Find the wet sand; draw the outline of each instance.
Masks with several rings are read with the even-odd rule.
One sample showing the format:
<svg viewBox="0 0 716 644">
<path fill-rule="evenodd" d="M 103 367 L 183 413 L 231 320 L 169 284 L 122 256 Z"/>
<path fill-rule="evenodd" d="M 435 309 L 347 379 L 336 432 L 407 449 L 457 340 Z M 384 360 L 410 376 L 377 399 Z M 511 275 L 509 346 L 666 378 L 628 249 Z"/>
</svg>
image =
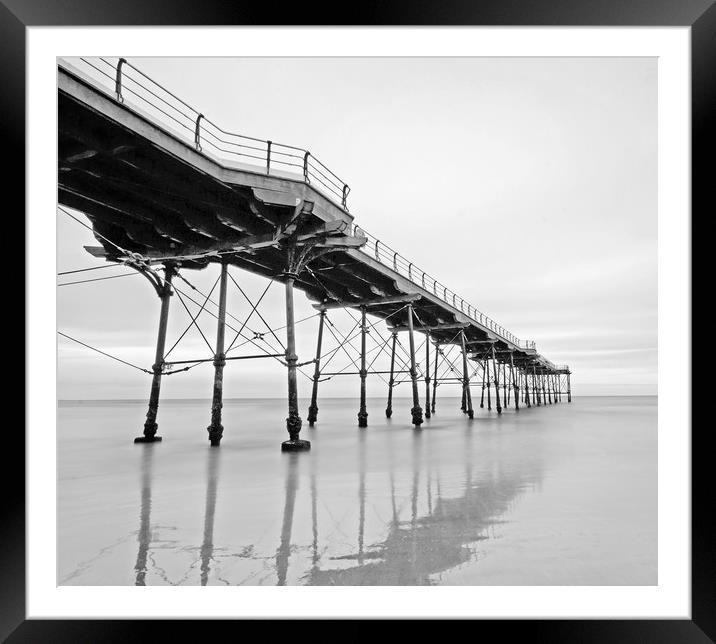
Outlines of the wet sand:
<svg viewBox="0 0 716 644">
<path fill-rule="evenodd" d="M 131 439 L 140 434 L 147 406 L 144 401 L 59 402 L 58 416 L 58 583 L 73 585 L 432 585 L 655 585 L 657 581 L 657 410 L 655 397 L 575 397 L 573 402 L 503 413 L 478 408 L 472 422 L 459 411 L 460 399 L 438 399 L 437 414 L 416 431 L 409 425 L 411 401 L 396 398 L 392 420 L 384 418 L 384 400 L 368 399 L 369 428 L 357 429 L 357 400 L 327 399 L 319 401 L 319 421 L 312 430 L 305 421 L 302 437 L 312 441 L 312 451 L 298 454 L 280 453 L 280 442 L 285 439 L 285 400 L 226 400 L 224 407 L 224 439 L 219 449 L 208 445 L 209 401 L 161 401 L 159 417 L 160 444 L 134 445 Z"/>
</svg>

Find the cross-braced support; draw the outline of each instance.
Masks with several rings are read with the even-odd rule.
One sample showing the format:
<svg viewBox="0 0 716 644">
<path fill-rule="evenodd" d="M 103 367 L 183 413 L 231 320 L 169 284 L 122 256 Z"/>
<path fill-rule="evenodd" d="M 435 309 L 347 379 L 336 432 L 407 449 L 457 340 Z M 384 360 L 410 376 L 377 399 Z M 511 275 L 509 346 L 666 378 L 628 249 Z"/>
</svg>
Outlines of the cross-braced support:
<svg viewBox="0 0 716 644">
<path fill-rule="evenodd" d="M 464 330 L 461 330 L 460 334 L 461 338 L 462 361 L 463 365 L 463 397 L 465 402 L 466 412 L 469 418 L 472 419 L 474 415 L 469 384 L 469 375 L 467 359 L 466 340 Z"/>
<path fill-rule="evenodd" d="M 158 412 L 159 398 L 164 357 L 170 298 L 172 294 L 171 283 L 177 269 L 172 265 L 167 265 L 164 270 L 165 277 L 162 284 L 158 279 L 152 281 L 151 276 L 144 273 L 152 282 L 161 300 L 160 316 L 154 365 L 152 366 L 153 376 L 147 413 L 142 436 L 134 439 L 134 443 L 147 443 L 161 441 L 161 437 L 156 435 L 158 427 L 156 420 Z"/>
<path fill-rule="evenodd" d="M 319 319 L 319 326 L 313 380 L 311 402 L 308 411 L 307 419 L 310 427 L 313 427 L 317 419 L 318 408 L 317 403 L 318 384 L 320 377 L 320 359 L 324 326 L 326 314 L 326 309 L 321 309 Z"/>
<path fill-rule="evenodd" d="M 502 414 L 502 409 L 500 401 L 499 382 L 499 370 L 495 354 L 494 343 L 492 346 L 492 350 L 493 370 L 495 383 L 496 403 L 496 409 L 498 414 Z"/>
<path fill-rule="evenodd" d="M 361 429 L 367 427 L 367 421 L 368 415 L 366 407 L 366 379 L 367 375 L 366 362 L 366 342 L 367 330 L 366 307 L 362 305 L 361 310 L 361 362 L 359 374 L 360 378 L 360 405 L 358 415 L 358 425 Z"/>
<path fill-rule="evenodd" d="M 213 364 L 215 368 L 211 412 L 211 423 L 207 429 L 211 446 L 219 446 L 223 433 L 222 417 L 223 397 L 223 370 L 226 363 L 226 357 L 224 351 L 226 308 L 227 276 L 228 266 L 227 262 L 222 262 L 220 278 L 219 307 L 217 319 L 217 328 L 216 347 Z"/>
<path fill-rule="evenodd" d="M 410 373 L 412 385 L 413 406 L 411 410 L 412 422 L 417 428 L 423 423 L 423 411 L 419 404 L 418 381 L 417 383 L 418 375 L 416 365 L 414 333 L 414 312 L 412 302 L 407 305 L 408 315 L 407 313 L 408 323 L 410 355 L 411 362 Z"/>
<path fill-rule="evenodd" d="M 395 383 L 394 374 L 397 337 L 397 332 L 393 331 L 392 334 L 391 356 L 390 365 L 390 374 L 388 386 L 388 399 L 385 413 L 387 418 L 391 418 L 392 414 L 392 400 L 393 388 Z"/>
<path fill-rule="evenodd" d="M 426 404 L 425 407 L 425 417 L 430 419 L 431 415 L 430 384 L 431 381 L 430 376 L 430 338 L 429 333 L 426 333 L 425 348 L 426 346 L 426 356 L 425 379 L 426 390 L 425 399 Z M 436 359 L 437 361 L 437 354 Z"/>
</svg>

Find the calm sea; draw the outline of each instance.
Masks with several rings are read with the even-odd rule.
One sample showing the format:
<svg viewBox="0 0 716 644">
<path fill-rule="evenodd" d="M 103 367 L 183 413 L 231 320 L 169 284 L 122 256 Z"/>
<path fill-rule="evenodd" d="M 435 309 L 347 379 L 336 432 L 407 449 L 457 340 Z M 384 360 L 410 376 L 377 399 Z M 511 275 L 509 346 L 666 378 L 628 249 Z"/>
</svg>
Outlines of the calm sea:
<svg viewBox="0 0 716 644">
<path fill-rule="evenodd" d="M 409 399 L 395 399 L 393 419 L 384 418 L 384 400 L 369 400 L 369 428 L 358 430 L 355 399 L 321 399 L 318 424 L 310 430 L 305 422 L 302 437 L 312 441 L 311 452 L 287 455 L 279 450 L 285 434 L 286 400 L 227 400 L 224 406 L 224 438 L 220 449 L 208 445 L 209 400 L 162 401 L 158 420 L 163 443 L 136 445 L 131 441 L 142 432 L 146 401 L 61 401 L 58 410 L 58 583 L 74 585 L 279 585 L 653 585 L 657 583 L 657 402 L 655 397 L 574 397 L 573 402 L 497 414 L 478 407 L 473 422 L 460 412 L 458 399 L 439 399 L 436 415 L 415 432 L 410 424 Z"/>
</svg>

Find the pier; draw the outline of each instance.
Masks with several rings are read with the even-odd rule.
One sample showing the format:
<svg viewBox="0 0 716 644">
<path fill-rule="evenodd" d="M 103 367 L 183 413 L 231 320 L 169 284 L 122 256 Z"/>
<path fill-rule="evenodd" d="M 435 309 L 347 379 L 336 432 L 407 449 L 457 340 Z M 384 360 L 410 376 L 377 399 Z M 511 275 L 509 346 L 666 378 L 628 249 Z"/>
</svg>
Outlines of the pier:
<svg viewBox="0 0 716 644">
<path fill-rule="evenodd" d="M 160 441 L 158 418 L 162 378 L 208 362 L 205 358 L 171 362 L 166 349 L 167 322 L 175 299 L 190 313 L 189 302 L 199 307 L 188 328 L 195 327 L 212 349 L 214 376 L 207 430 L 210 445 L 219 446 L 222 439 L 223 372 L 236 360 L 271 359 L 287 370 L 287 440 L 280 445 L 287 452 L 311 448 L 301 433 L 303 425 L 297 390 L 297 374 L 304 368 L 312 369 L 312 390 L 306 417 L 310 427 L 320 421 L 320 383 L 338 375 L 356 377 L 356 427 L 367 429 L 366 378 L 379 375 L 387 382 L 385 416 L 391 418 L 394 388 L 401 383 L 410 384 L 412 401 L 408 422 L 418 429 L 434 414 L 443 413 L 438 400 L 438 385 L 457 385 L 461 392 L 461 412 L 471 419 L 479 419 L 479 410 L 525 409 L 571 401 L 571 371 L 567 365 L 556 365 L 539 353 L 534 341 L 522 340 L 357 223 L 349 208 L 350 186 L 306 149 L 228 132 L 125 59 L 97 58 L 58 63 L 58 198 L 60 206 L 84 213 L 99 244 L 85 248 L 95 258 L 132 268 L 148 279 L 157 295 L 159 320 L 154 364 L 146 371 L 151 377 L 148 410 L 142 433 L 134 441 L 144 443 Z M 285 327 L 268 331 L 279 350 L 271 351 L 247 330 L 245 319 L 239 326 L 227 308 L 227 289 L 242 290 L 231 269 L 245 270 L 282 284 L 285 291 Z M 313 302 L 318 323 L 315 355 L 298 357 L 295 347 L 294 291 L 301 291 Z M 340 344 L 356 346 L 358 357 L 352 370 L 334 371 L 324 344 L 327 330 Z M 213 297 L 217 300 L 213 344 L 196 322 Z M 355 332 L 340 334 L 332 329 L 331 315 L 340 308 L 355 315 Z M 198 292 L 191 282 L 192 271 L 217 270 L 217 280 L 209 294 Z M 374 369 L 368 353 L 377 350 L 391 360 L 388 371 Z M 259 353 L 234 355 L 236 341 L 250 343 Z M 251 302 L 251 314 L 261 318 L 261 298 Z"/>
</svg>

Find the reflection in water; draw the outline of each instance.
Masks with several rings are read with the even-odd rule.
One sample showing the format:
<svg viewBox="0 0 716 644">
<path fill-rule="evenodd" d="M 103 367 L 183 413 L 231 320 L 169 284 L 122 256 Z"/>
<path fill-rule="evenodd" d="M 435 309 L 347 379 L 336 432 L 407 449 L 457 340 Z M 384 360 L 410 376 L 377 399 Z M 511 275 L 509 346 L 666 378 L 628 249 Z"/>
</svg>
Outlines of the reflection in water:
<svg viewBox="0 0 716 644">
<path fill-rule="evenodd" d="M 207 484 L 205 504 L 203 538 L 200 553 L 201 566 L 200 567 L 200 584 L 206 587 L 210 570 L 210 563 L 213 559 L 214 546 L 213 542 L 214 522 L 217 494 L 217 488 L 219 473 L 219 468 L 220 450 L 214 449 L 208 449 Z"/>
<path fill-rule="evenodd" d="M 309 456 L 310 516 L 311 542 L 303 547 L 291 542 L 296 517 L 301 461 L 307 455 L 284 453 L 284 498 L 279 544 L 274 556 L 276 585 L 285 586 L 287 582 L 292 551 L 298 554 L 293 565 L 302 567 L 294 578 L 308 585 L 428 585 L 436 583 L 434 576 L 475 559 L 475 545 L 486 538 L 487 529 L 500 521 L 520 493 L 542 480 L 541 465 L 536 457 L 522 461 L 520 466 L 507 474 L 502 472 L 499 438 L 490 458 L 481 453 L 478 462 L 474 463 L 473 432 L 466 430 L 463 446 L 464 468 L 461 475 L 448 467 L 452 491 L 459 480 L 459 497 L 443 497 L 440 457 L 434 457 L 425 432 L 413 432 L 407 472 L 405 466 L 397 471 L 391 443 L 387 451 L 387 467 L 374 473 L 371 490 L 378 499 L 380 479 L 389 486 L 390 504 L 382 540 L 366 544 L 367 503 L 373 501 L 368 493 L 367 432 L 361 432 L 356 446 L 358 518 L 355 552 L 341 553 L 327 547 L 333 554 L 323 558 L 320 546 L 317 461 Z M 199 551 L 199 582 L 203 587 L 208 583 L 214 561 L 214 532 L 221 451 L 209 448 L 207 458 L 202 541 Z M 135 570 L 135 585 L 145 585 L 152 538 L 151 521 L 154 446 L 146 445 L 141 456 L 141 491 L 140 522 Z M 396 473 L 406 478 L 409 501 L 409 516 L 402 521 Z M 256 562 L 265 561 L 266 557 L 257 553 L 246 558 Z M 194 563 L 178 583 L 188 579 Z M 350 511 L 349 504 L 340 511 Z M 253 543 L 246 551 L 253 552 Z"/>
<path fill-rule="evenodd" d="M 287 467 L 285 491 L 285 500 L 281 533 L 280 544 L 276 554 L 276 567 L 278 580 L 277 585 L 281 586 L 285 586 L 291 549 L 291 534 L 296 497 L 298 478 L 298 473 L 297 473 L 299 454 L 290 452 L 285 454 L 287 461 Z"/>
<path fill-rule="evenodd" d="M 502 473 L 498 460 L 481 473 L 477 480 L 473 480 L 472 433 L 466 430 L 464 482 L 461 496 L 457 498 L 443 498 L 439 470 L 435 480 L 435 495 L 433 488 L 433 468 L 429 456 L 425 476 L 427 513 L 421 516 L 419 509 L 424 455 L 423 432 L 415 432 L 412 444 L 412 468 L 409 521 L 400 521 L 392 456 L 388 474 L 392 515 L 387 527 L 387 536 L 382 542 L 365 547 L 367 493 L 364 431 L 358 444 L 358 519 L 357 552 L 329 557 L 329 561 L 341 562 L 341 567 L 321 566 L 317 520 L 317 492 L 315 472 L 310 473 L 312 535 L 310 567 L 301 581 L 309 585 L 430 585 L 432 576 L 474 559 L 474 544 L 488 538 L 485 534 L 510 508 L 516 498 L 525 490 L 541 480 L 541 469 L 534 460 L 528 462 L 528 468 L 508 475 Z M 276 557 L 278 584 L 285 586 L 291 549 L 291 535 L 299 476 L 298 471 L 300 455 L 292 454 L 287 463 L 285 485 L 285 499 L 280 544 Z M 348 561 L 355 561 L 356 566 L 344 567 Z"/>
<path fill-rule="evenodd" d="M 135 586 L 144 586 L 147 569 L 147 559 L 151 538 L 151 530 L 150 521 L 151 517 L 152 471 L 154 448 L 154 444 L 150 443 L 142 446 L 141 467 L 141 492 L 140 515 L 140 526 L 137 534 L 138 548 L 135 566 Z"/>
</svg>

